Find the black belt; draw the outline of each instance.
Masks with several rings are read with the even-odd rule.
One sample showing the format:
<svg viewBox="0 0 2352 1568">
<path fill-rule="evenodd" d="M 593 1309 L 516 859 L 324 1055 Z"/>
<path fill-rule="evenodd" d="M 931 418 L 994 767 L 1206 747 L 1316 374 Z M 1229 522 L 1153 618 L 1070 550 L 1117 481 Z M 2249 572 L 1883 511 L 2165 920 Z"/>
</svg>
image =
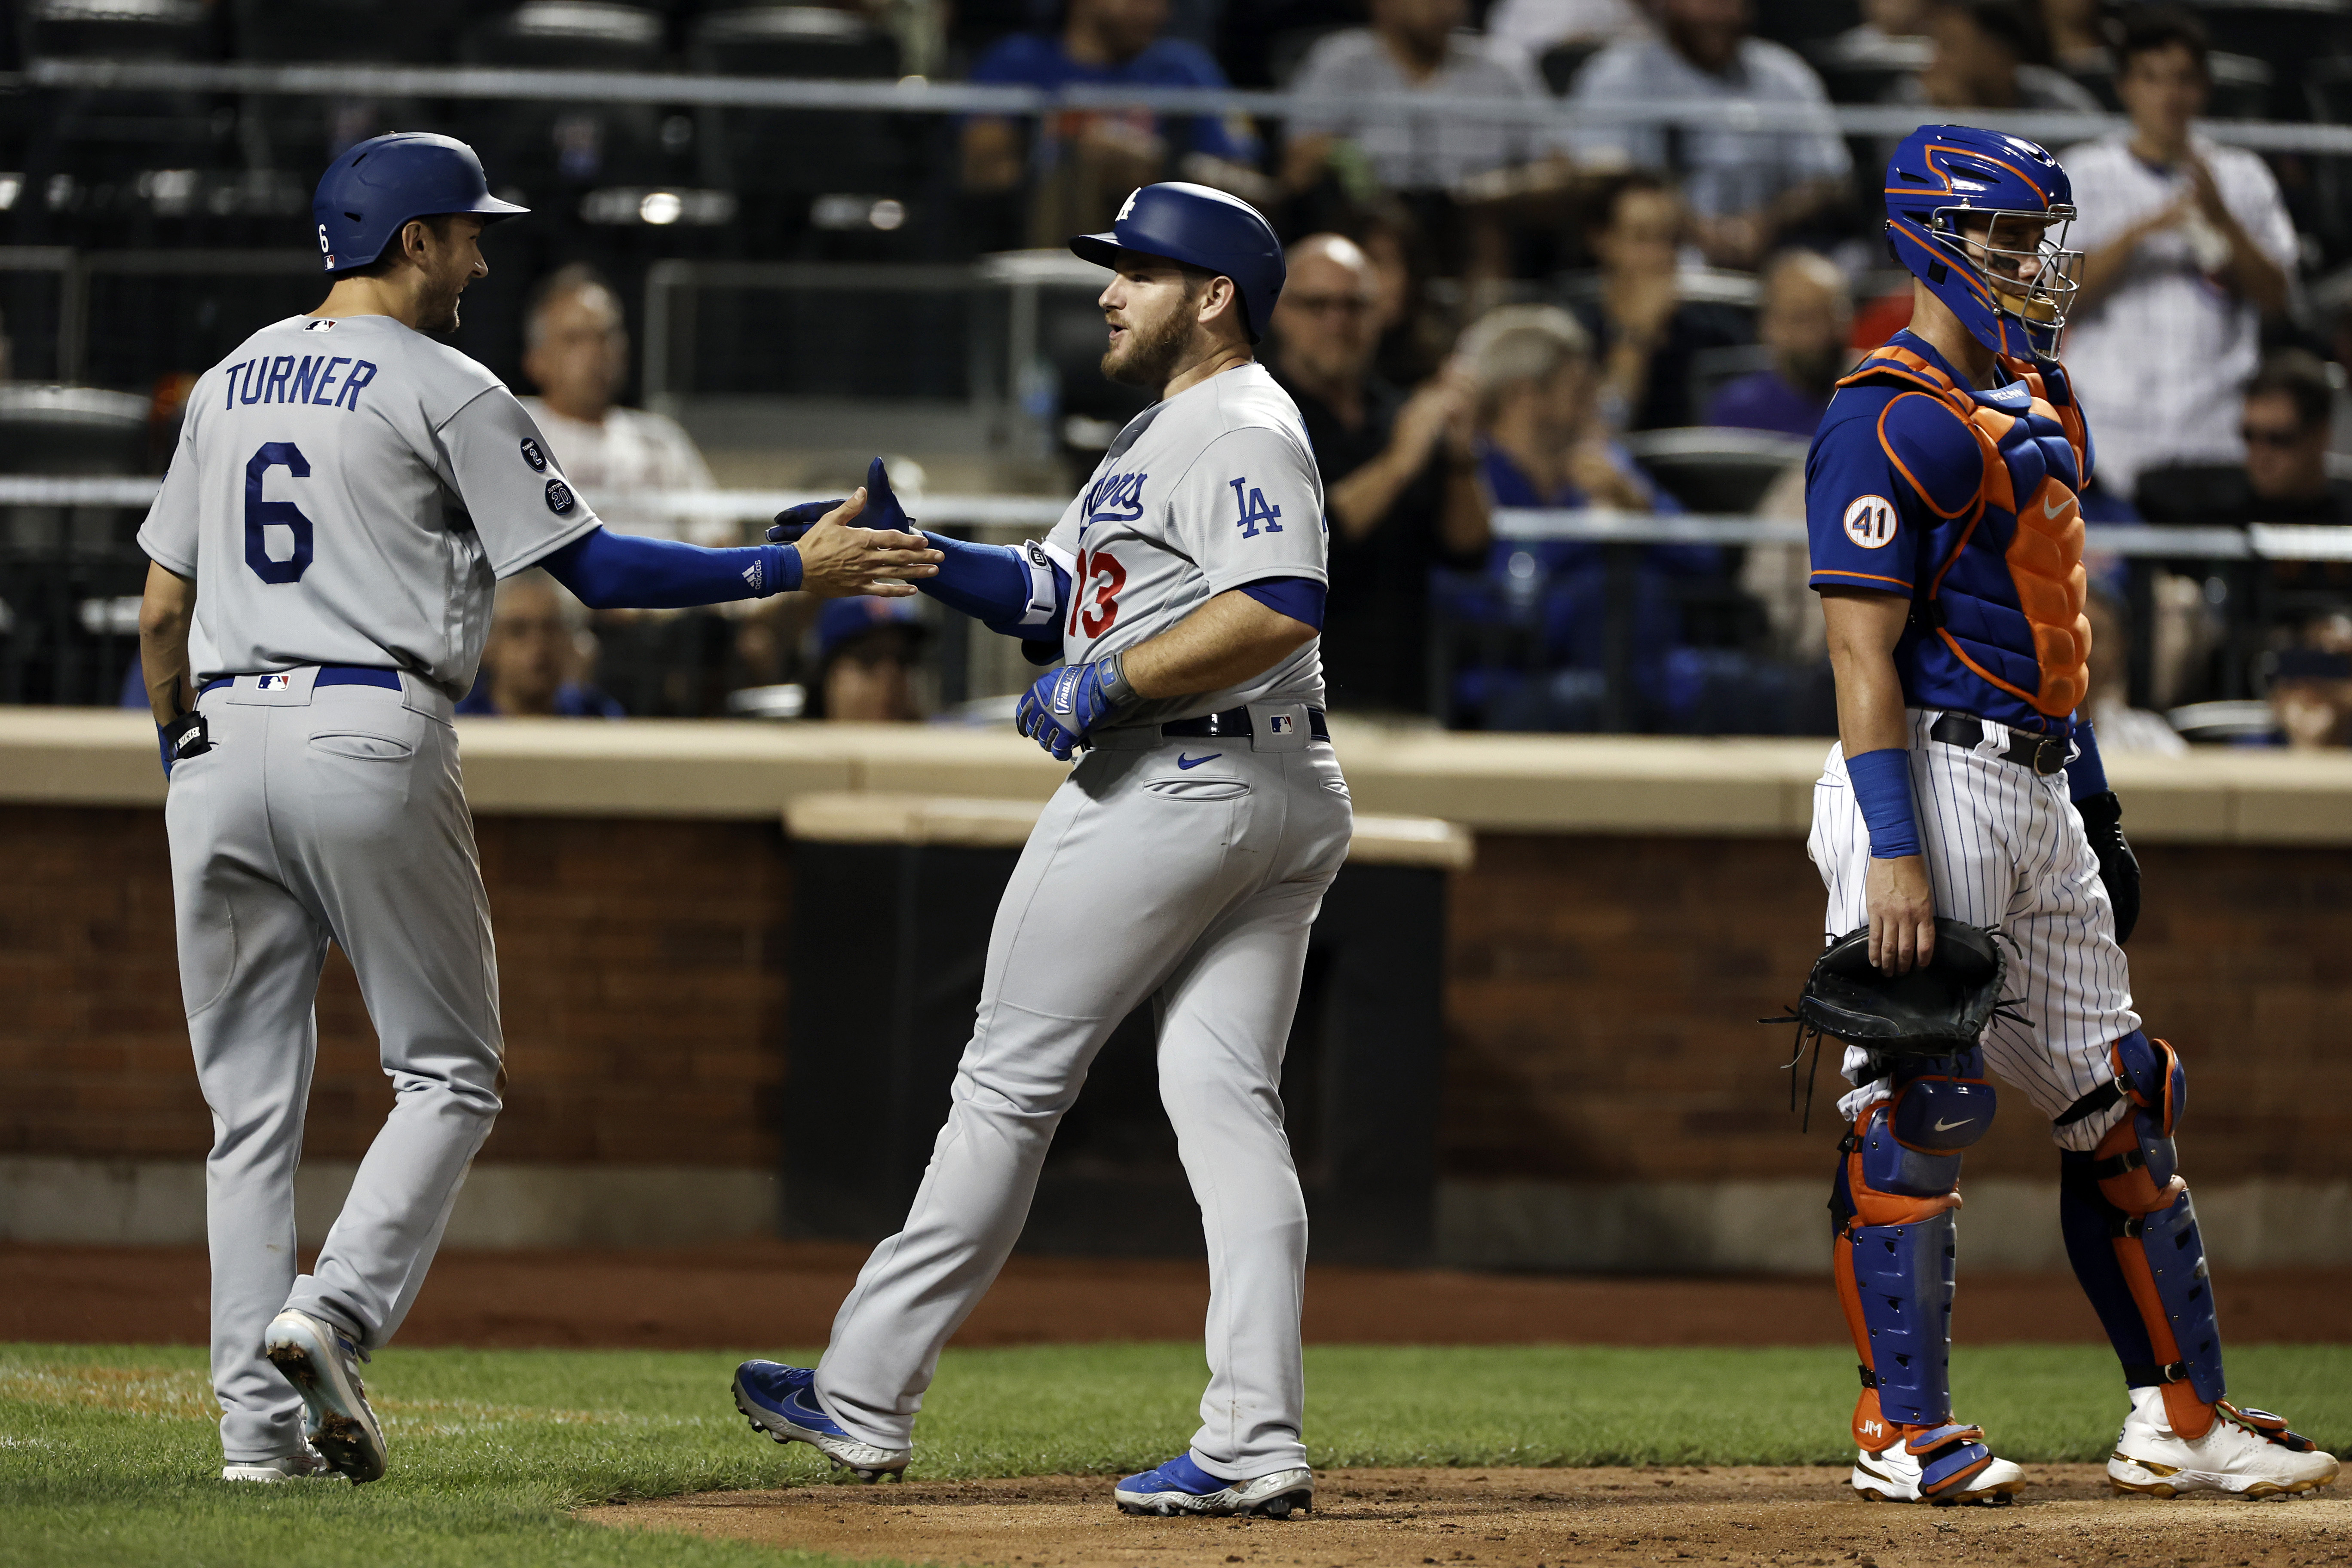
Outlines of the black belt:
<svg viewBox="0 0 2352 1568">
<path fill-rule="evenodd" d="M 1255 731 L 1250 710 L 1245 706 L 1184 721 L 1160 725 L 1160 733 L 1166 738 L 1196 739 L 1241 739 L 1253 737 Z M 1328 742 L 1329 734 L 1324 710 L 1308 709 L 1307 712 L 1310 739 Z"/>
<path fill-rule="evenodd" d="M 2011 730 L 2009 747 L 1999 754 L 2002 760 L 2029 767 L 2037 774 L 2045 776 L 2062 772 L 2068 763 L 2069 742 L 2065 737 L 2047 734 L 2036 735 Z M 1948 712 L 1936 720 L 1928 731 L 1931 740 L 1970 750 L 1981 744 L 1985 738 L 1984 724 L 1975 717 Z"/>
<path fill-rule="evenodd" d="M 313 686 L 362 685 L 399 690 L 401 683 L 398 674 L 394 670 L 367 667 L 332 666 L 320 666 Z M 201 689 L 200 695 L 234 685 L 237 676 L 223 676 L 205 682 Z"/>
</svg>

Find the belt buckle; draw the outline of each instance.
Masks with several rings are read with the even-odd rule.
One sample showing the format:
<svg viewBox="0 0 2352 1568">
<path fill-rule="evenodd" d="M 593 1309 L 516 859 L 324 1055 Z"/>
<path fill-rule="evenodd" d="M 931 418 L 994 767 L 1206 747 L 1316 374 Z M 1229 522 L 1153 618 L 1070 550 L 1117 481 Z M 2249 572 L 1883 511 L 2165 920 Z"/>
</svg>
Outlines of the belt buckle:
<svg viewBox="0 0 2352 1568">
<path fill-rule="evenodd" d="M 2044 734 L 2036 738 L 2032 767 L 2037 775 L 2049 776 L 2063 771 L 2066 764 L 2066 741 L 2056 735 Z"/>
</svg>

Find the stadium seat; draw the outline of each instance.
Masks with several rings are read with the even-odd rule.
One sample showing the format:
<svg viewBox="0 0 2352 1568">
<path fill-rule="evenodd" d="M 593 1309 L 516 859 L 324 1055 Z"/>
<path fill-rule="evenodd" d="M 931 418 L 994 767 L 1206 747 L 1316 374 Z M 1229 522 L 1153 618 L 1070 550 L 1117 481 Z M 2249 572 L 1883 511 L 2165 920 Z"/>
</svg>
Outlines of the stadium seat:
<svg viewBox="0 0 2352 1568">
<path fill-rule="evenodd" d="M 127 663 L 136 658 L 135 607 L 145 563 L 130 538 L 144 514 L 142 507 L 0 507 L 0 602 L 7 605 L 14 626 L 0 642 L 0 702 L 57 702 L 112 705 Z M 0 384 L 0 473 L 116 477 L 154 471 L 148 398 L 88 388 Z"/>
<path fill-rule="evenodd" d="M 1805 437 L 1748 430 L 1700 426 L 1633 433 L 1624 439 L 1627 448 L 1661 485 L 1693 512 L 1748 514 L 1789 466 L 1803 461 L 1809 444 Z"/>
<path fill-rule="evenodd" d="M 145 397 L 89 388 L 0 383 L 0 473 L 107 476 L 140 474 L 151 470 L 150 402 Z"/>
<path fill-rule="evenodd" d="M 921 179 L 915 155 L 924 137 L 940 131 L 919 118 L 856 110 L 782 110 L 705 108 L 698 115 L 703 182 L 741 196 L 747 236 L 756 243 L 788 244 L 828 224 L 825 198 L 865 197 L 866 212 L 882 197 L 897 200 L 899 225 Z M 694 70 L 713 74 L 824 79 L 892 80 L 900 73 L 897 39 L 853 13 L 801 5 L 767 5 L 715 11 L 691 25 L 687 54 Z"/>
<path fill-rule="evenodd" d="M 2305 99 L 2290 86 L 2305 63 L 2339 55 L 2352 47 L 2352 8 L 2331 0 L 2196 0 L 2193 8 L 2207 26 L 2216 50 L 2266 62 L 2282 79 L 2264 94 L 2265 118 L 2297 119 L 2305 112 Z M 2221 100 L 2231 86 L 2216 69 L 2216 115 L 2232 113 Z"/>
<path fill-rule="evenodd" d="M 501 183 L 511 182 L 543 202 L 556 192 L 664 184 L 688 179 L 690 135 L 664 137 L 665 112 L 652 104 L 541 100 L 467 104 L 461 115 L 461 134 L 475 145 Z M 599 0 L 531 0 L 475 26 L 462 40 L 459 57 L 468 64 L 524 68 L 635 72 L 667 67 L 665 17 L 649 8 Z M 678 129 L 688 130 L 692 122 L 679 116 Z"/>
</svg>

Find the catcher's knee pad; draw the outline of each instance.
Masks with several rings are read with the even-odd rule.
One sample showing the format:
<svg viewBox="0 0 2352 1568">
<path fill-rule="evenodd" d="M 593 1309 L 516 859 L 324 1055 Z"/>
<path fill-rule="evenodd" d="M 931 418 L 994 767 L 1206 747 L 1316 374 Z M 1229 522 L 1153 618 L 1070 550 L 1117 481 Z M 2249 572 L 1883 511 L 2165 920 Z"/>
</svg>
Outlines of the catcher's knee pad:
<svg viewBox="0 0 2352 1568">
<path fill-rule="evenodd" d="M 1831 1205 L 1836 1231 L 1834 1270 L 1843 1305 L 1856 1344 L 1864 1389 L 1853 1417 L 1856 1440 L 1874 1452 L 1903 1436 L 1897 1428 L 1938 1427 L 1949 1418 L 1948 1328 L 1954 1281 L 1961 1150 L 1981 1138 L 1994 1112 L 1994 1090 L 1981 1079 L 1981 1052 L 1972 1050 L 1958 1057 L 1906 1063 L 1895 1070 L 1894 1098 L 1872 1106 L 1844 1139 Z"/>
<path fill-rule="evenodd" d="M 2221 1349 L 2204 1251 L 2187 1184 L 2179 1176 L 2172 1134 L 2185 1102 L 2185 1073 L 2173 1047 L 2135 1030 L 2112 1047 L 2115 1079 L 2084 1098 L 2104 1105 L 2124 1102 L 2129 1109 L 2091 1152 L 2062 1152 L 2062 1223 L 2071 1262 L 2117 1351 L 2131 1386 L 2162 1385 L 2169 1424 L 2192 1440 L 2210 1426 L 2213 1404 L 2225 1396 Z"/>
</svg>

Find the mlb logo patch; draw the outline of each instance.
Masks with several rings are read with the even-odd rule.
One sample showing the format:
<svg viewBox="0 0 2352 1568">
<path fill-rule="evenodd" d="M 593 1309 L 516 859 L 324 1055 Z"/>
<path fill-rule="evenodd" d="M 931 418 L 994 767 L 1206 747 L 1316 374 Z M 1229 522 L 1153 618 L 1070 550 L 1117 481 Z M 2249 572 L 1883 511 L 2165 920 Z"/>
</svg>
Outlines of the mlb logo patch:
<svg viewBox="0 0 2352 1568">
<path fill-rule="evenodd" d="M 285 689 L 290 688 L 290 675 L 282 673 L 260 675 L 257 682 L 257 689 L 263 691 L 268 691 Z"/>
<path fill-rule="evenodd" d="M 1268 716 L 1269 733 L 1278 735 L 1295 732 L 1296 723 L 1296 716 L 1287 714 L 1280 714 Z"/>
</svg>

